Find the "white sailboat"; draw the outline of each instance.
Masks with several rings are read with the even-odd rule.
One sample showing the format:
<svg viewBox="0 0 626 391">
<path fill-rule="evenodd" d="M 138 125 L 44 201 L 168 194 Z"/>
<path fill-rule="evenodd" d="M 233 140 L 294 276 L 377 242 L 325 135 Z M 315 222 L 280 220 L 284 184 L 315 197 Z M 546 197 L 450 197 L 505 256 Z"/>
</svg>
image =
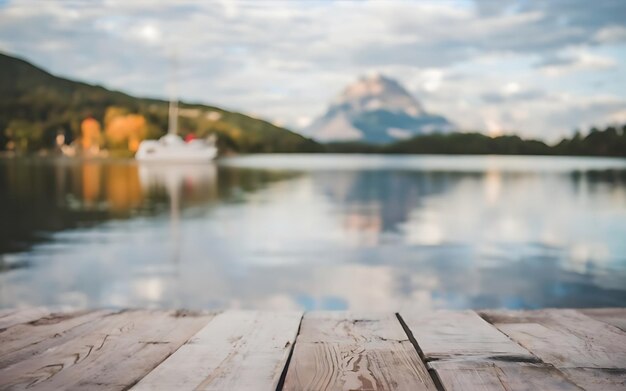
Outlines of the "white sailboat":
<svg viewBox="0 0 626 391">
<path fill-rule="evenodd" d="M 206 139 L 196 139 L 186 142 L 178 135 L 178 102 L 173 96 L 169 104 L 169 116 L 168 133 L 158 140 L 145 140 L 141 142 L 135 156 L 136 160 L 142 161 L 169 162 L 201 162 L 210 161 L 216 158 L 218 151 L 216 144 L 216 137 L 213 135 Z"/>
</svg>

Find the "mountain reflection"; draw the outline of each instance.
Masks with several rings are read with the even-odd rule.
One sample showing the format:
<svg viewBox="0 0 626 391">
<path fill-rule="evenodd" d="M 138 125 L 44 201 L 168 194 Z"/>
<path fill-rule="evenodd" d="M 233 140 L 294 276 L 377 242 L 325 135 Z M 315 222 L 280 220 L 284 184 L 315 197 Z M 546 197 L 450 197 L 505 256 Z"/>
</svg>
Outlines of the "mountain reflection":
<svg viewBox="0 0 626 391">
<path fill-rule="evenodd" d="M 397 231 L 410 217 L 412 211 L 421 207 L 425 199 L 448 192 L 464 177 L 474 177 L 478 174 L 467 173 L 463 174 L 447 172 L 430 173 L 426 172 L 416 173 L 397 171 L 382 170 L 377 171 L 326 173 L 317 173 L 313 175 L 315 186 L 341 207 L 344 217 L 344 227 L 348 230 L 375 232 L 379 233 Z"/>
<path fill-rule="evenodd" d="M 149 307 L 390 310 L 404 308 L 467 308 L 490 307 L 527 308 L 625 305 L 626 299 L 626 167 L 623 161 L 474 157 L 370 157 L 360 164 L 330 156 L 291 160 L 283 155 L 230 159 L 215 165 L 141 165 L 124 161 L 0 161 L 0 199 L 4 204 L 0 250 L 5 272 L 0 273 L 0 306 L 51 304 L 67 304 L 83 307 L 112 306 L 144 306 Z"/>
</svg>

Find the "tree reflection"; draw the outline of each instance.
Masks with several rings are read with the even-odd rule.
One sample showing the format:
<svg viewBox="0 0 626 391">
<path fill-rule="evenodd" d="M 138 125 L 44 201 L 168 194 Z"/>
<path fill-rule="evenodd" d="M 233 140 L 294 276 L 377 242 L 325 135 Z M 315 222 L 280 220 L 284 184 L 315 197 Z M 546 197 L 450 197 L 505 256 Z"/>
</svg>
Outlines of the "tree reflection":
<svg viewBox="0 0 626 391">
<path fill-rule="evenodd" d="M 132 160 L 111 160 L 99 159 L 83 160 L 62 158 L 58 159 L 0 159 L 0 204 L 2 208 L 2 218 L 0 222 L 0 254 L 26 250 L 34 244 L 48 240 L 50 233 L 71 229 L 88 227 L 114 219 L 127 219 L 137 216 L 151 216 L 171 212 L 172 200 L 180 210 L 214 204 L 219 201 L 236 202 L 245 194 L 263 188 L 269 183 L 290 178 L 297 174 L 291 172 L 277 173 L 243 169 L 219 168 L 214 164 L 202 165 L 164 165 L 140 166 Z"/>
</svg>

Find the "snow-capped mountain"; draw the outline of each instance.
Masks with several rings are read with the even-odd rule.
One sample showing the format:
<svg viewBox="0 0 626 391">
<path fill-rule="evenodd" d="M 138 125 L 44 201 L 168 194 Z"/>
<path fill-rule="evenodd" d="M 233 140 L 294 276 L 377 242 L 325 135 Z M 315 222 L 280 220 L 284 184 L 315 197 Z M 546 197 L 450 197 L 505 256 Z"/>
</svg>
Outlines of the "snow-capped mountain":
<svg viewBox="0 0 626 391">
<path fill-rule="evenodd" d="M 356 82 L 346 87 L 340 95 L 333 101 L 325 114 L 313 122 L 306 131 L 307 135 L 324 142 L 337 141 L 357 141 L 383 143 L 411 137 L 420 134 L 436 132 L 450 132 L 455 128 L 447 119 L 441 116 L 426 113 L 421 104 L 412 96 L 395 80 L 377 74 L 372 76 L 362 77 Z"/>
</svg>

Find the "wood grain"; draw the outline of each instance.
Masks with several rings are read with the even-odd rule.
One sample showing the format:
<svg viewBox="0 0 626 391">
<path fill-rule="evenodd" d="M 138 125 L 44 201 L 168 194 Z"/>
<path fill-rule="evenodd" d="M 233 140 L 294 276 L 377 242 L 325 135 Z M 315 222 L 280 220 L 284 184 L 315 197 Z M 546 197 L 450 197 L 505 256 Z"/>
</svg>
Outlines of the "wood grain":
<svg viewBox="0 0 626 391">
<path fill-rule="evenodd" d="M 126 311 L 102 317 L 97 323 L 97 327 L 66 342 L 44 351 L 37 355 L 0 369 L 0 388 L 45 390 L 56 389 L 117 390 L 126 389 L 140 379 L 184 343 L 211 319 L 211 315 L 199 315 L 183 312 L 147 311 Z"/>
<path fill-rule="evenodd" d="M 396 341 L 408 341 L 408 337 L 394 313 L 377 313 L 334 311 L 314 311 L 307 312 L 303 320 L 297 342 L 347 342 L 354 343 L 391 340 Z"/>
<path fill-rule="evenodd" d="M 13 308 L 8 308 L 0 310 L 0 318 L 2 318 L 11 314 L 15 313 L 20 310 Z"/>
<path fill-rule="evenodd" d="M 537 359 L 533 355 L 513 341 L 493 326 L 485 321 L 473 311 L 443 311 L 438 311 L 419 313 L 402 313 L 401 317 L 411 331 L 426 360 L 449 359 L 463 357 L 470 358 L 507 357 L 511 360 L 524 361 L 532 361 Z"/>
<path fill-rule="evenodd" d="M 286 377 L 283 390 L 437 390 L 425 367 L 394 314 L 361 314 L 341 312 L 312 312 L 305 315 Z"/>
<path fill-rule="evenodd" d="M 619 328 L 623 331 L 626 331 L 626 308 L 602 308 L 598 309 L 583 309 L 578 311 L 590 317 L 595 319 L 609 324 Z"/>
<path fill-rule="evenodd" d="M 132 390 L 275 390 L 295 340 L 302 315 L 300 312 L 267 312 L 245 311 L 228 311 L 219 315 L 174 354 L 138 383 Z"/>
<path fill-rule="evenodd" d="M 483 361 L 479 360 L 465 360 L 456 360 L 436 361 L 429 364 L 436 372 L 439 379 L 446 391 L 468 390 L 485 391 L 533 391 L 540 390 L 563 391 L 581 391 L 581 388 L 565 377 L 561 372 L 550 366 L 523 362 L 503 362 L 496 360 Z"/>
<path fill-rule="evenodd" d="M 107 310 L 87 311 L 52 314 L 31 322 L 19 324 L 11 327 L 0 334 L 0 368 L 5 368 L 25 359 L 38 355 L 55 346 L 63 344 L 80 335 L 85 334 L 90 330 L 97 328 L 101 318 L 114 312 Z"/>
<path fill-rule="evenodd" d="M 116 311 L 106 310 L 57 313 L 55 309 L 32 308 L 24 310 L 2 310 L 0 320 L 6 327 L 0 329 L 0 389 L 48 389 L 125 390 L 133 387 L 138 390 L 275 390 L 284 372 L 284 390 L 436 390 L 431 374 L 448 390 L 626 390 L 626 309 L 541 310 L 537 311 L 480 311 L 482 318 L 472 311 L 455 312 L 447 311 L 401 314 L 409 335 L 394 313 L 308 312 L 300 325 L 301 313 L 230 311 L 217 315 L 179 311 Z M 413 343 L 423 352 L 428 364 L 424 365 Z M 293 355 L 285 373 L 289 354 L 294 346 Z"/>
<path fill-rule="evenodd" d="M 34 307 L 26 309 L 13 312 L 9 311 L 4 316 L 0 317 L 0 329 L 6 329 L 15 325 L 28 322 L 33 321 L 48 315 L 55 310 L 43 307 Z"/>
<path fill-rule="evenodd" d="M 610 368 L 618 369 L 626 367 L 626 333 L 618 328 L 603 322 L 593 319 L 575 310 L 541 310 L 537 311 L 483 311 L 484 316 L 499 329 L 542 360 L 559 368 Z"/>
<path fill-rule="evenodd" d="M 626 390 L 626 370 L 622 369 L 617 370 L 613 369 L 581 368 L 566 368 L 561 370 L 570 380 L 586 390 L 591 391 L 622 391 Z"/>
</svg>

